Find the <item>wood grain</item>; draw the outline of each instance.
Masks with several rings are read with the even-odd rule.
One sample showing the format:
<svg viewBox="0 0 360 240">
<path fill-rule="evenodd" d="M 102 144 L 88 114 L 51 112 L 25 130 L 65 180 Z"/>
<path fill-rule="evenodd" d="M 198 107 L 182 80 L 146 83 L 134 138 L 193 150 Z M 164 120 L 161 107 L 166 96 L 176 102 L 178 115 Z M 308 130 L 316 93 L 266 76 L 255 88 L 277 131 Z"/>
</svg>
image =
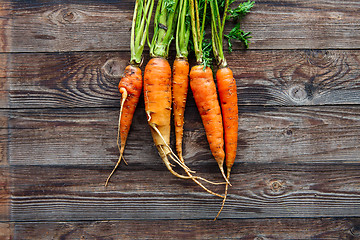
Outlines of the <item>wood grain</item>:
<svg viewBox="0 0 360 240">
<path fill-rule="evenodd" d="M 319 163 L 360 163 L 360 151 L 359 147 L 360 137 L 360 110 L 357 106 L 279 107 L 270 107 L 249 106 L 240 108 L 238 152 L 237 157 L 237 162 L 252 162 Z M 9 160 L 11 165 L 101 165 L 112 166 L 117 159 L 118 155 L 116 144 L 118 109 L 101 109 L 93 108 L 81 109 L 32 109 L 11 111 L 11 115 L 4 111 L 5 117 L 9 117 Z M 131 163 L 140 163 L 149 166 L 153 165 L 162 166 L 153 144 L 143 108 L 137 108 L 125 151 L 125 157 Z M 197 165 L 207 164 L 213 161 L 198 112 L 195 107 L 188 107 L 185 112 L 184 157 L 189 163 Z"/>
<path fill-rule="evenodd" d="M 96 51 L 129 50 L 130 28 L 134 1 L 81 1 L 77 0 L 60 2 L 38 1 L 22 2 L 5 0 L 3 15 L 6 20 L 2 24 L 0 32 L 9 31 L 6 35 L 2 35 L 2 51 L 7 52 L 47 52 L 70 51 Z M 265 1 L 257 1 L 253 10 L 242 22 L 242 28 L 253 33 L 251 49 L 332 49 L 336 48 L 343 49 L 357 49 L 360 43 L 360 17 L 357 11 L 360 7 L 358 1 L 335 1 L 323 0 L 315 1 L 297 0 L 279 1 L 275 0 Z M 242 47 L 238 42 L 233 48 L 238 49 Z"/>
<path fill-rule="evenodd" d="M 11 221 L 65 221 L 70 219 L 74 221 L 91 220 L 133 220 L 168 219 L 172 220 L 185 219 L 204 219 L 213 220 L 221 204 L 221 199 L 208 194 L 190 180 L 179 179 L 170 174 L 164 167 L 150 168 L 140 164 L 120 168 L 107 188 L 103 184 L 111 169 L 107 167 L 67 166 L 13 166 L 11 170 L 12 192 L 11 215 Z M 220 217 L 234 219 L 245 218 L 312 217 L 356 217 L 360 215 L 360 193 L 359 178 L 360 164 L 353 165 L 347 164 L 328 165 L 298 164 L 273 164 L 250 163 L 235 165 L 232 175 L 232 183 L 227 202 Z M 215 171 L 207 173 L 203 170 L 201 175 L 211 179 L 221 180 L 221 174 Z M 215 191 L 221 193 L 224 186 L 208 186 Z"/>
<path fill-rule="evenodd" d="M 228 62 L 233 71 L 237 81 L 239 105 L 274 105 L 291 106 L 314 105 L 360 104 L 360 54 L 359 50 L 344 51 L 334 50 L 317 50 L 281 51 L 261 51 L 235 52 L 228 56 Z M 129 54 L 117 52 L 104 53 L 90 52 L 83 52 L 79 53 L 46 53 L 12 54 L 8 55 L 7 81 L 8 87 L 3 90 L 9 94 L 9 104 L 1 106 L 5 108 L 46 108 L 83 107 L 118 107 L 120 96 L 117 87 L 121 75 L 128 62 Z M 187 104 L 195 105 L 191 93 Z M 146 54 L 145 63 L 150 58 Z M 104 72 L 104 66 L 109 69 Z"/>
<path fill-rule="evenodd" d="M 16 223 L 14 239 L 20 239 L 27 240 L 40 238 L 44 240 L 57 239 L 86 239 L 91 240 L 106 239 L 110 240 L 115 239 L 226 239 L 239 239 L 243 240 L 262 239 L 276 240 L 289 239 L 324 239 L 328 240 L 349 239 L 354 239 L 359 236 L 358 230 L 359 226 L 359 221 L 355 218 L 334 219 L 332 218 L 323 218 L 321 219 L 243 219 L 221 220 L 216 222 L 204 220 L 193 221 L 189 220 L 185 221 L 180 220 L 170 221 L 155 220 L 147 221 L 113 221 L 91 222 L 70 222 L 48 223 Z"/>
</svg>

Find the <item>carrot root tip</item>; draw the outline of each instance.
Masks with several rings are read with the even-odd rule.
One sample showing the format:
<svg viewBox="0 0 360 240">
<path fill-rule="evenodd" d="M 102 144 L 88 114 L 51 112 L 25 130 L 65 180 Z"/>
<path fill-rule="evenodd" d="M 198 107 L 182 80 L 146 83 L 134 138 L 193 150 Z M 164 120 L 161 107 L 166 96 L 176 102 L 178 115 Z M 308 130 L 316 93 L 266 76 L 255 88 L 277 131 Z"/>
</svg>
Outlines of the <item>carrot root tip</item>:
<svg viewBox="0 0 360 240">
<path fill-rule="evenodd" d="M 230 182 L 229 181 L 229 180 L 226 176 L 224 171 L 223 168 L 222 164 L 219 163 L 218 166 L 219 164 L 219 168 L 223 177 L 228 185 L 232 186 Z"/>
</svg>

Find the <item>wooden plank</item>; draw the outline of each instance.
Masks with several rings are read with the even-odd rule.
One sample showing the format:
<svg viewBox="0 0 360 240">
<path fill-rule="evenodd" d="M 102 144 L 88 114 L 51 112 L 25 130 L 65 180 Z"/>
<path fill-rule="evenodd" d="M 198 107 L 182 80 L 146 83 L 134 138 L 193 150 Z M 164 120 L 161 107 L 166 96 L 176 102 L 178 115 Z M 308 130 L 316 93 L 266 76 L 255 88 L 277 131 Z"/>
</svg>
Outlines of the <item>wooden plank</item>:
<svg viewBox="0 0 360 240">
<path fill-rule="evenodd" d="M 324 163 L 360 163 L 360 150 L 359 145 L 360 137 L 360 108 L 356 106 L 282 107 L 267 107 L 249 106 L 240 108 L 239 135 L 237 161 L 247 162 Z M 100 165 L 111 166 L 117 160 L 118 152 L 116 145 L 116 140 L 118 116 L 118 109 L 80 109 L 44 109 L 14 110 L 9 117 L 9 127 L 10 139 L 8 152 L 11 165 Z M 153 144 L 144 109 L 138 108 L 135 113 L 134 119 L 129 136 L 125 156 L 131 163 L 140 163 L 150 167 L 154 164 L 160 166 L 160 160 Z M 201 120 L 195 107 L 188 107 L 185 113 L 184 152 L 184 158 L 190 163 L 199 166 L 213 161 L 208 145 Z"/>
<path fill-rule="evenodd" d="M 172 220 L 187 219 L 191 220 L 202 219 L 212 220 L 219 210 L 222 200 L 207 193 L 190 180 L 179 179 L 170 174 L 164 167 L 148 167 L 144 164 L 132 164 L 127 167 L 121 167 L 107 188 L 103 185 L 111 167 L 61 166 L 56 167 L 40 166 L 13 166 L 11 171 L 12 193 L 11 221 L 67 221 L 98 220 L 148 220 L 155 219 Z M 220 218 L 239 219 L 290 217 L 312 218 L 323 217 L 360 217 L 360 165 L 346 164 L 328 165 L 305 164 L 285 164 L 251 163 L 238 165 L 234 169 L 232 175 L 232 184 L 227 201 Z M 198 171 L 203 176 L 213 180 L 221 181 L 220 173 L 213 170 L 207 173 L 205 168 Z M 220 193 L 224 191 L 223 186 L 208 186 L 213 190 Z"/>
<path fill-rule="evenodd" d="M 3 52 L 40 52 L 129 50 L 129 45 L 131 20 L 134 1 L 81 1 L 77 0 L 69 1 L 40 1 L 22 2 L 5 0 L 5 5 L 9 8 L 4 14 L 5 21 L 0 32 L 10 31 L 10 34 L 3 35 Z M 315 1 L 297 0 L 279 1 L 275 0 L 265 1 L 258 0 L 256 3 L 252 13 L 243 20 L 242 27 L 245 31 L 251 31 L 253 36 L 251 49 L 332 49 L 336 48 L 349 49 L 358 49 L 360 42 L 360 17 L 357 11 L 360 7 L 359 2 L 350 0 L 344 1 L 334 1 L 323 0 Z M 235 44 L 234 48 L 239 49 L 241 44 Z"/>
<path fill-rule="evenodd" d="M 90 240 L 101 239 L 111 239 L 115 238 L 122 239 L 259 239 L 275 239 L 279 240 L 286 239 L 324 239 L 328 240 L 349 239 L 354 239 L 359 236 L 359 219 L 351 218 L 340 219 L 324 218 L 322 219 L 259 219 L 223 220 L 215 222 L 205 220 L 195 221 L 163 221 L 159 220 L 143 221 L 115 221 L 93 222 L 71 222 L 49 223 L 15 223 L 15 239 L 21 239 L 25 240 L 36 239 L 50 240 L 51 239 L 86 239 Z"/>
<path fill-rule="evenodd" d="M 0 239 L 9 239 L 4 237 L 8 234 L 8 228 L 7 224 L 1 224 L 2 221 L 9 221 L 10 217 L 10 182 L 8 154 L 9 135 L 8 120 L 8 114 L 0 114 L 0 234 Z"/>
<path fill-rule="evenodd" d="M 9 6 L 8 15 L 3 16 L 8 19 L 1 29 L 9 29 L 10 33 L 4 37 L 4 52 L 47 52 L 96 50 L 94 51 L 129 49 L 130 31 L 134 1 L 83 1 L 75 0 L 73 1 L 33 1 L 29 2 L 5 1 Z"/>
<path fill-rule="evenodd" d="M 317 105 L 360 104 L 360 54 L 360 50 L 342 51 L 337 50 L 323 51 L 272 51 L 258 51 L 236 52 L 228 56 L 228 62 L 237 80 L 239 105 Z M 118 107 L 120 97 L 117 86 L 122 72 L 129 59 L 129 53 L 112 52 L 108 53 L 83 53 L 19 54 L 9 54 L 9 68 L 7 72 L 7 76 L 9 95 L 9 106 L 5 105 L 4 108 L 40 108 L 49 107 L 53 108 L 76 107 Z M 189 94 L 188 105 L 194 105 L 193 96 Z M 146 54 L 145 63 L 150 58 Z"/>
</svg>

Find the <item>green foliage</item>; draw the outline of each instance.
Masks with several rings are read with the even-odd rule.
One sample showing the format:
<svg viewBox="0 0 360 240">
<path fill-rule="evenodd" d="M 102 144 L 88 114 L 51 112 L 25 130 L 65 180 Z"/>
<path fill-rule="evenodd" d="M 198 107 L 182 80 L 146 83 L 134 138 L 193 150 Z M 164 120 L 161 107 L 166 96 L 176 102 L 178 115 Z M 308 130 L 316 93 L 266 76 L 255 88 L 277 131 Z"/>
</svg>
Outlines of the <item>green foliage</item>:
<svg viewBox="0 0 360 240">
<path fill-rule="evenodd" d="M 203 43 L 202 41 L 203 60 L 204 70 L 207 67 L 211 67 L 212 69 L 213 65 L 212 62 L 214 58 L 212 46 L 210 39 L 204 39 Z"/>
<path fill-rule="evenodd" d="M 240 23 L 237 23 L 235 27 L 230 31 L 228 35 L 224 35 L 224 36 L 228 41 L 228 48 L 229 52 L 232 52 L 232 44 L 231 40 L 237 40 L 241 41 L 244 45 L 245 48 L 248 49 L 250 41 L 248 40 L 253 37 L 249 35 L 252 33 L 250 32 L 244 32 L 244 31 L 240 29 Z"/>
<path fill-rule="evenodd" d="M 246 14 L 250 12 L 251 8 L 253 7 L 255 2 L 249 0 L 249 1 L 241 3 L 237 7 L 233 9 L 229 9 L 227 15 L 227 19 L 234 19 L 241 20 Z M 219 0 L 223 2 L 225 0 Z M 233 2 L 234 2 L 234 0 L 230 0 Z"/>
<path fill-rule="evenodd" d="M 177 1 L 173 0 L 166 0 L 168 1 L 164 1 L 164 5 L 165 9 L 169 12 L 173 12 L 175 11 L 174 9 L 174 5 L 177 4 Z"/>
<path fill-rule="evenodd" d="M 253 37 L 250 36 L 251 32 L 245 32 L 241 29 L 240 22 L 238 22 L 229 33 L 229 34 L 223 36 L 228 40 L 228 48 L 229 52 L 232 52 L 232 40 L 237 40 L 243 43 L 245 49 L 248 49 L 250 43 L 249 39 Z M 233 9 L 229 9 L 226 18 L 227 20 L 232 19 L 236 21 L 240 21 L 245 15 L 249 13 L 255 2 L 253 1 L 248 0 L 247 2 L 240 3 L 237 7 Z M 227 0 L 221 0 L 220 1 L 224 2 Z M 230 0 L 230 2 L 234 2 L 234 0 Z"/>
</svg>

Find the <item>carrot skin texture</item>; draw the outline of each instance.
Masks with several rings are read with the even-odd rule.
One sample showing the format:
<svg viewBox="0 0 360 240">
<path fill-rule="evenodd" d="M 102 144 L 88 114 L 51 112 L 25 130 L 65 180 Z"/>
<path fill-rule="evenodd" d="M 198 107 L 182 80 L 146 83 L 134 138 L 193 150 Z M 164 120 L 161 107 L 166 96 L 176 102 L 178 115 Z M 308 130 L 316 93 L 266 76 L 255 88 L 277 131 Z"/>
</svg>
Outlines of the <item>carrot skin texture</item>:
<svg viewBox="0 0 360 240">
<path fill-rule="evenodd" d="M 224 129 L 225 153 L 226 158 L 225 163 L 228 170 L 232 168 L 236 158 L 237 145 L 238 137 L 238 102 L 237 93 L 236 82 L 233 76 L 233 73 L 231 69 L 227 67 L 218 69 L 216 76 L 221 107 L 223 119 Z"/>
<path fill-rule="evenodd" d="M 125 75 L 120 81 L 118 86 L 120 93 L 124 92 L 122 88 L 126 89 L 127 93 L 127 97 L 124 103 L 120 123 L 120 132 L 121 148 L 124 148 L 127 139 L 134 113 L 140 97 L 142 89 L 143 84 L 142 79 L 142 72 L 140 68 L 132 65 L 128 65 L 125 69 L 124 73 Z"/>
<path fill-rule="evenodd" d="M 213 77 L 212 70 L 208 67 L 204 70 L 204 65 L 196 65 L 191 68 L 190 75 L 190 86 L 198 109 L 203 123 L 210 149 L 221 170 L 223 171 L 222 167 L 224 162 L 225 154 L 224 149 L 223 126 L 222 116 L 215 84 Z"/>
<path fill-rule="evenodd" d="M 148 63 L 145 68 L 144 77 L 144 92 L 145 110 L 147 114 L 148 118 L 148 122 L 150 126 L 156 127 L 161 133 L 162 137 L 151 128 L 151 132 L 155 143 L 159 148 L 160 144 L 165 150 L 170 143 L 170 132 L 171 110 L 172 95 L 171 92 L 171 68 L 167 60 L 163 58 L 152 58 Z M 165 154 L 168 154 L 167 150 Z M 161 151 L 158 152 L 161 154 Z"/>
<path fill-rule="evenodd" d="M 176 146 L 176 150 L 179 157 L 183 162 L 182 151 L 183 130 L 184 122 L 184 115 L 186 102 L 189 83 L 189 64 L 186 58 L 176 58 L 173 65 L 173 80 L 172 84 L 173 98 L 173 109 L 175 130 Z"/>
</svg>

